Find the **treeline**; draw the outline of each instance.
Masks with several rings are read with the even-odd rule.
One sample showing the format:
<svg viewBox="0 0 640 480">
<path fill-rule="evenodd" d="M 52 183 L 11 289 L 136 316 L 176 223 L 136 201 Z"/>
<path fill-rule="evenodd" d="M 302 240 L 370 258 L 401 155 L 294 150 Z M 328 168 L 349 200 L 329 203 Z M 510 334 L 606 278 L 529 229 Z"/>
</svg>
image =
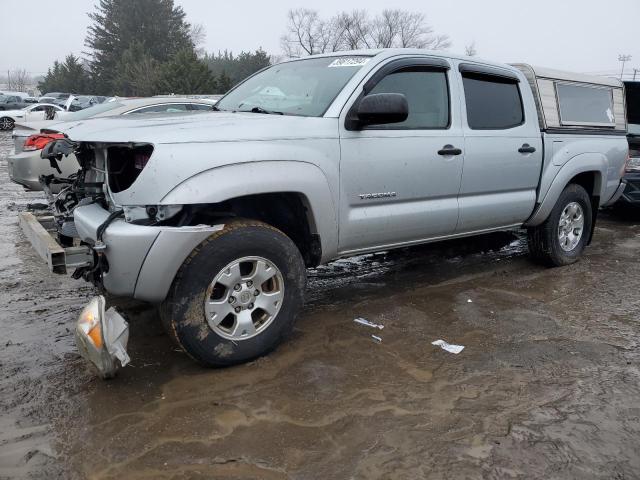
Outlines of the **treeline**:
<svg viewBox="0 0 640 480">
<path fill-rule="evenodd" d="M 148 96 L 160 94 L 209 94 L 224 93 L 245 77 L 270 64 L 270 57 L 261 49 L 254 52 L 244 52 L 235 56 L 227 51 L 213 55 L 202 54 L 201 44 L 205 39 L 202 25 L 191 26 L 186 20 L 184 11 L 171 0 L 100 0 L 95 12 L 89 14 L 92 23 L 88 30 L 85 45 L 90 49 L 88 58 L 84 60 L 69 54 L 63 62 L 56 60 L 38 86 L 41 92 L 57 91 L 126 96 Z"/>
</svg>

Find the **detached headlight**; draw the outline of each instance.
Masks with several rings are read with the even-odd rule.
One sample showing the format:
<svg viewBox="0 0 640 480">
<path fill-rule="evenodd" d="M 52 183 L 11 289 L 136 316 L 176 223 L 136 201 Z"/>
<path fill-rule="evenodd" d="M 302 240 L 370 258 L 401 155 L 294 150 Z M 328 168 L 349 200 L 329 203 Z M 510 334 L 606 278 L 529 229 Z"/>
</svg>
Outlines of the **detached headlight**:
<svg viewBox="0 0 640 480">
<path fill-rule="evenodd" d="M 640 170 L 640 157 L 630 157 L 627 162 L 626 171 L 629 172 L 639 172 Z"/>
<path fill-rule="evenodd" d="M 81 355 L 97 368 L 100 377 L 104 379 L 113 378 L 119 367 L 127 365 L 130 359 L 126 351 L 129 333 L 127 322 L 117 312 L 113 307 L 105 312 L 105 300 L 103 296 L 97 296 L 92 299 L 82 311 L 77 321 L 75 333 L 77 346 Z"/>
</svg>

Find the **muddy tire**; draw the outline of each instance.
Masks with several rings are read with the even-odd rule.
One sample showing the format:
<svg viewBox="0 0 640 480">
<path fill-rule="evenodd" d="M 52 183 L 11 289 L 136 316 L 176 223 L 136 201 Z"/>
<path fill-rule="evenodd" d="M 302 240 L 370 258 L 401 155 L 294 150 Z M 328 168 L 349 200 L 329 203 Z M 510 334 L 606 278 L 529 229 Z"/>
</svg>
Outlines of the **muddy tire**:
<svg viewBox="0 0 640 480">
<path fill-rule="evenodd" d="M 583 252 L 589 239 L 592 226 L 592 207 L 589 195 L 582 186 L 575 184 L 569 184 L 564 190 L 546 221 L 540 225 L 528 229 L 529 251 L 533 261 L 549 266 L 562 266 L 571 264 L 577 261 Z"/>
<path fill-rule="evenodd" d="M 0 130 L 12 130 L 14 127 L 15 123 L 13 119 L 9 117 L 0 117 Z"/>
<path fill-rule="evenodd" d="M 295 319 L 302 306 L 306 281 L 306 270 L 301 254 L 291 239 L 279 230 L 264 223 L 250 220 L 233 220 L 194 249 L 178 271 L 166 300 L 160 308 L 161 319 L 169 334 L 178 345 L 197 362 L 207 366 L 227 366 L 248 361 L 272 351 L 292 330 Z"/>
</svg>

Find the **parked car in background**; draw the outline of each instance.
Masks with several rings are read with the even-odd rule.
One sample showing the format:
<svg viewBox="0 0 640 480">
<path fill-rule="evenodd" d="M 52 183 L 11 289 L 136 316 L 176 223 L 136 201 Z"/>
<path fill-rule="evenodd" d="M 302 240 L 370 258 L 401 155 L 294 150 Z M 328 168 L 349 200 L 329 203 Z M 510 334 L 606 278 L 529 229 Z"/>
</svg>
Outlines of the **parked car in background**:
<svg viewBox="0 0 640 480">
<path fill-rule="evenodd" d="M 82 168 L 71 186 L 64 191 L 54 210 L 59 226 L 71 223 L 81 246 L 69 251 L 69 260 L 44 254 L 53 272 L 75 269 L 74 276 L 91 281 L 112 294 L 160 304 L 160 316 L 173 340 L 194 359 L 210 367 L 242 363 L 273 350 L 290 332 L 303 302 L 307 268 L 348 256 L 507 229 L 527 229 L 532 259 L 552 267 L 576 263 L 593 236 L 598 208 L 616 201 L 625 186 L 620 182 L 628 152 L 622 83 L 616 80 L 520 65 L 512 66 L 421 50 L 390 49 L 336 53 L 289 61 L 264 69 L 234 88 L 218 102 L 214 112 L 200 116 L 99 118 L 54 126 L 61 137 L 46 144 L 41 155 L 53 162 L 72 152 Z M 81 314 L 76 331 L 80 352 L 100 366 L 105 357 L 117 363 L 113 345 L 104 346 L 104 302 L 94 300 Z M 26 212 L 20 214 L 24 232 L 40 247 L 51 244 L 51 236 Z"/>
<path fill-rule="evenodd" d="M 60 172 L 53 168 L 49 162 L 40 158 L 40 151 L 48 142 L 54 139 L 55 135 L 38 133 L 44 128 L 48 130 L 61 127 L 60 122 L 52 122 L 21 123 L 16 126 L 13 134 L 14 146 L 14 154 L 8 157 L 9 174 L 12 181 L 21 185 L 30 190 L 42 190 L 42 186 L 39 181 L 40 175 L 52 175 L 62 178 L 67 178 L 79 170 L 79 166 L 73 154 L 60 163 Z M 99 104 L 76 112 L 64 114 L 59 120 L 66 122 L 78 122 L 92 118 L 122 115 L 142 116 L 151 113 L 180 113 L 212 111 L 215 100 L 169 97 L 167 98 L 152 98 L 120 99 Z M 58 192 L 64 185 L 59 183 L 52 183 L 51 192 Z"/>
<path fill-rule="evenodd" d="M 625 87 L 625 94 L 628 129 L 627 139 L 629 144 L 629 157 L 624 178 L 627 185 L 623 194 L 615 206 L 625 208 L 640 209 L 640 81 L 629 81 L 624 83 Z"/>
<path fill-rule="evenodd" d="M 0 96 L 17 96 L 21 98 L 27 98 L 31 96 L 27 92 L 22 92 L 5 90 L 1 90 L 3 91 L 0 91 Z"/>
<path fill-rule="evenodd" d="M 71 94 L 69 93 L 53 92 L 49 92 L 41 96 L 39 100 L 42 102 L 45 101 L 42 99 L 52 99 L 56 101 L 63 101 L 67 99 Z"/>
<path fill-rule="evenodd" d="M 79 96 L 74 96 L 68 110 L 73 112 L 85 109 L 90 107 L 104 102 L 108 97 L 102 96 L 81 95 Z"/>
<path fill-rule="evenodd" d="M 0 130 L 12 130 L 16 122 L 31 122 L 48 120 L 52 120 L 56 117 L 61 119 L 66 111 L 63 107 L 53 104 L 46 104 L 38 103 L 36 104 L 28 104 L 24 108 L 11 110 L 0 111 Z"/>
<path fill-rule="evenodd" d="M 18 110 L 24 108 L 30 104 L 26 101 L 26 97 L 22 97 L 14 95 L 4 95 L 0 97 L 0 111 L 14 110 Z"/>
</svg>

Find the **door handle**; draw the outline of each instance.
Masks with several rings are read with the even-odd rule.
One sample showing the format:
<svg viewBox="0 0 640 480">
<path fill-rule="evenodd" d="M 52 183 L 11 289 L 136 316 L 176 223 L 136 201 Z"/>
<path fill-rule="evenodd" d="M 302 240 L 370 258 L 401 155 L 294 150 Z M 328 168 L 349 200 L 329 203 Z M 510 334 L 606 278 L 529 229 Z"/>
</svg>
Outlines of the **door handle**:
<svg viewBox="0 0 640 480">
<path fill-rule="evenodd" d="M 518 150 L 519 153 L 533 153 L 536 151 L 535 147 L 530 146 L 529 144 L 525 143 Z"/>
<path fill-rule="evenodd" d="M 453 155 L 458 155 L 462 154 L 462 150 L 453 146 L 454 145 L 446 144 L 442 149 L 438 151 L 438 155 L 446 156 Z"/>
</svg>

